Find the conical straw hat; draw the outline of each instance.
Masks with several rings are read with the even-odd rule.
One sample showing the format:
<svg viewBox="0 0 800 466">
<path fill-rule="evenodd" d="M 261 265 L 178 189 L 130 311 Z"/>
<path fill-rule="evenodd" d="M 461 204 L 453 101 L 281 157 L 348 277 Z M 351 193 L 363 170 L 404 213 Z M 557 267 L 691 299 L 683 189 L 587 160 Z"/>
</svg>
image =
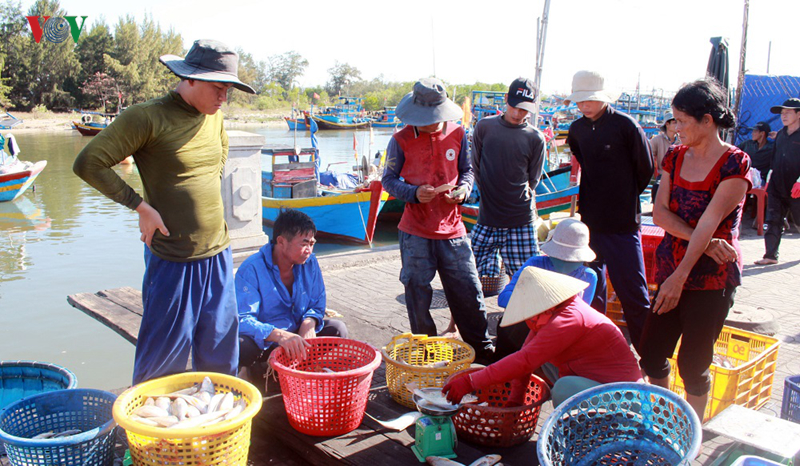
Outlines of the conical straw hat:
<svg viewBox="0 0 800 466">
<path fill-rule="evenodd" d="M 588 283 L 566 275 L 534 267 L 527 267 L 521 272 L 501 322 L 499 326 L 506 327 L 527 320 L 562 303 L 588 287 Z"/>
</svg>

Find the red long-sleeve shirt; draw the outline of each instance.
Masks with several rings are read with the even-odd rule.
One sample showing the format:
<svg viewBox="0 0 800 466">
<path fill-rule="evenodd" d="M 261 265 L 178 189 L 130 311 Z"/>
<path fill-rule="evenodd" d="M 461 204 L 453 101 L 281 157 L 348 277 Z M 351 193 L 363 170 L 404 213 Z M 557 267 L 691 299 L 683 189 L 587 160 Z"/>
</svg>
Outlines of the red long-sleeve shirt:
<svg viewBox="0 0 800 466">
<path fill-rule="evenodd" d="M 536 332 L 532 331 L 520 350 L 485 368 L 471 375 L 473 386 L 477 389 L 512 380 L 527 377 L 546 362 L 550 362 L 558 368 L 560 377 L 572 375 L 580 376 L 602 383 L 637 381 L 641 378 L 641 373 L 637 362 L 620 330 L 609 318 L 593 309 L 579 298 L 574 297 L 561 305 L 548 323 Z"/>
</svg>

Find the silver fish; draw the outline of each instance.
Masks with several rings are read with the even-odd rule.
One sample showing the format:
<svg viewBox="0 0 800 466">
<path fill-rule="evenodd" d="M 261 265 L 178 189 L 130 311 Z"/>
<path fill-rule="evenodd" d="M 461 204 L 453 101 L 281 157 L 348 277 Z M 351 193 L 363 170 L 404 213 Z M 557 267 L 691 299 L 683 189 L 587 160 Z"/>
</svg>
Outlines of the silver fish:
<svg viewBox="0 0 800 466">
<path fill-rule="evenodd" d="M 473 462 L 468 466 L 492 466 L 498 463 L 502 458 L 502 456 L 498 454 L 490 454 L 492 455 L 487 455 Z"/>
<path fill-rule="evenodd" d="M 34 439 L 47 439 L 52 438 L 55 434 L 55 433 L 51 431 L 52 432 L 47 432 L 41 433 L 31 438 Z"/>
<path fill-rule="evenodd" d="M 147 418 L 160 417 L 165 417 L 170 415 L 165 409 L 160 408 L 156 406 L 142 406 L 133 411 L 136 415 Z"/>
<path fill-rule="evenodd" d="M 186 401 L 181 398 L 177 398 L 171 403 L 170 408 L 170 413 L 175 416 L 179 421 L 185 418 L 187 414 L 188 405 Z"/>
<path fill-rule="evenodd" d="M 161 396 L 155 399 L 155 406 L 165 410 L 168 410 L 170 406 L 170 398 L 163 396 Z"/>
<path fill-rule="evenodd" d="M 57 433 L 51 437 L 54 438 L 52 439 L 66 437 L 82 433 L 82 430 L 76 429 L 70 429 Z"/>
</svg>

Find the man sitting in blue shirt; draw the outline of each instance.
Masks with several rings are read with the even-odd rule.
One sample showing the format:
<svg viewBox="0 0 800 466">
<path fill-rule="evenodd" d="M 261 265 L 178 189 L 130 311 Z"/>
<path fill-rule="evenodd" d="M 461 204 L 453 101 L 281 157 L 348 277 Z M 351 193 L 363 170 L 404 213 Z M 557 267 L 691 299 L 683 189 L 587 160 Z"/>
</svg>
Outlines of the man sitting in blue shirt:
<svg viewBox="0 0 800 466">
<path fill-rule="evenodd" d="M 319 336 L 347 337 L 347 329 L 342 321 L 324 319 L 326 306 L 326 291 L 318 261 L 312 252 L 315 242 L 316 227 L 309 216 L 297 210 L 284 210 L 274 222 L 272 241 L 242 263 L 235 277 L 236 293 L 239 317 L 240 370 L 245 366 L 248 370 L 248 378 L 257 385 L 264 376 L 268 355 L 278 346 L 282 346 L 290 358 L 306 358 L 306 347 L 311 345 L 305 340 Z"/>
</svg>

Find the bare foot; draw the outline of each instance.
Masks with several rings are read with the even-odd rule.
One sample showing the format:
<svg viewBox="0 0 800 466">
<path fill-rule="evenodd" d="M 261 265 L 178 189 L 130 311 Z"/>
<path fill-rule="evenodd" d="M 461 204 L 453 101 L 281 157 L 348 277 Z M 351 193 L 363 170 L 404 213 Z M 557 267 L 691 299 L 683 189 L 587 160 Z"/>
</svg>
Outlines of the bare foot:
<svg viewBox="0 0 800 466">
<path fill-rule="evenodd" d="M 757 260 L 753 263 L 756 265 L 771 265 L 778 264 L 778 260 L 769 258 L 764 258 Z"/>
</svg>

